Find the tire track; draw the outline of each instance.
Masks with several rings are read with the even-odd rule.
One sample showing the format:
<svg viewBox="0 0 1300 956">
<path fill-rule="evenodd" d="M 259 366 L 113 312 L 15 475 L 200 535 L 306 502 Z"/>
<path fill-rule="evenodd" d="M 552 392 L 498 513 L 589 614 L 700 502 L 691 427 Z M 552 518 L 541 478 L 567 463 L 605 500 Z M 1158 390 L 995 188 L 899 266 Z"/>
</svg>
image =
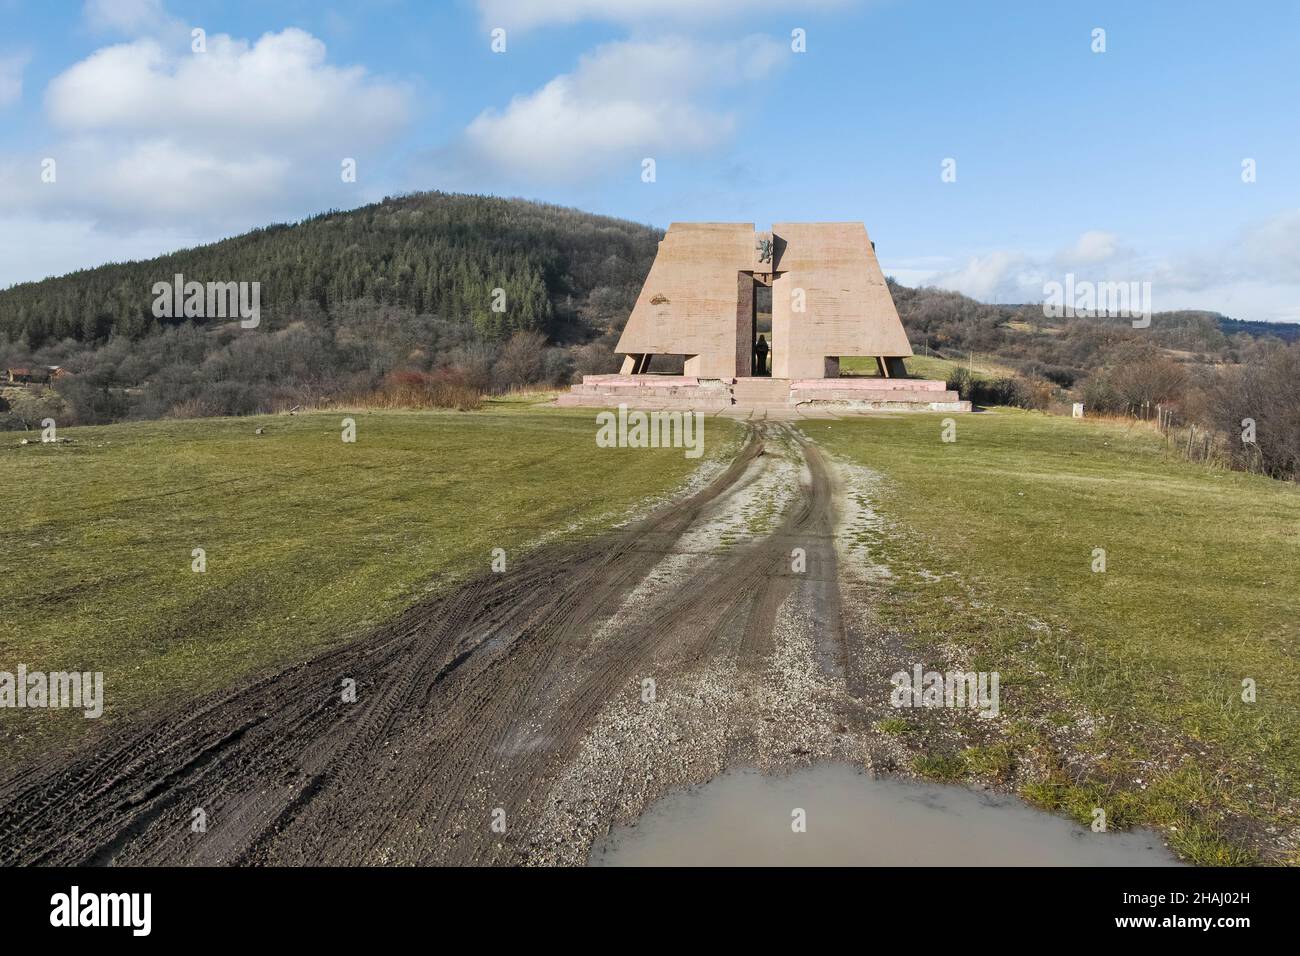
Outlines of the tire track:
<svg viewBox="0 0 1300 956">
<path fill-rule="evenodd" d="M 0 783 L 0 864 L 251 864 L 517 863 L 545 857 L 533 840 L 533 823 L 600 712 L 616 696 L 632 692 L 650 667 L 688 667 L 716 655 L 734 655 L 744 668 L 758 667 L 770 652 L 777 613 L 796 586 L 817 588 L 822 665 L 842 668 L 845 655 L 833 542 L 834 484 L 816 447 L 787 425 L 757 424 L 737 459 L 704 489 L 617 533 L 554 544 L 521 561 L 506 575 L 484 575 L 442 598 L 419 604 L 366 638 L 154 720 L 125 726 L 87 750 Z M 737 508 L 770 470 L 767 444 L 805 463 L 810 477 L 771 533 L 730 549 L 692 555 L 694 574 L 653 599 L 637 619 L 615 626 L 610 623 L 636 590 L 703 517 Z M 807 549 L 808 575 L 791 573 L 791 550 Z M 343 679 L 356 680 L 357 703 L 341 701 Z M 491 814 L 499 807 L 508 823 L 504 834 L 490 828 Z M 191 829 L 196 808 L 207 816 L 204 833 Z"/>
</svg>

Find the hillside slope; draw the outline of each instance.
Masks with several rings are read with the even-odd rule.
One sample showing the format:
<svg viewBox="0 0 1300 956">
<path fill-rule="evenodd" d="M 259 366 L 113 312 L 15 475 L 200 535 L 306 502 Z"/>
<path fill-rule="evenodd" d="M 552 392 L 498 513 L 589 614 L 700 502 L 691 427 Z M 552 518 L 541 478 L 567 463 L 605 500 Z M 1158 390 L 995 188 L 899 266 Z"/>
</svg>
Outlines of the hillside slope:
<svg viewBox="0 0 1300 956">
<path fill-rule="evenodd" d="M 646 226 L 539 203 L 479 196 L 421 193 L 266 229 L 149 260 L 108 265 L 0 291 L 0 373 L 7 368 L 62 366 L 63 376 L 51 386 L 25 386 L 0 395 L 0 429 L 29 428 L 48 417 L 62 424 L 91 424 L 169 416 L 243 415 L 399 392 L 435 398 L 440 386 L 467 395 L 527 385 L 563 385 L 577 371 L 606 371 L 613 360 L 611 327 L 625 320 L 651 262 L 661 233 Z M 255 327 L 242 327 L 234 312 L 173 317 L 155 317 L 155 283 L 171 283 L 177 274 L 187 283 L 247 283 L 248 305 L 256 282 L 260 313 Z"/>
<path fill-rule="evenodd" d="M 152 285 L 181 273 L 187 280 L 260 282 L 263 321 L 280 328 L 306 304 L 325 314 L 341 304 L 363 299 L 446 318 L 469 320 L 484 337 L 500 337 L 521 329 L 541 329 L 576 318 L 575 309 L 593 297 L 635 296 L 655 251 L 659 233 L 649 227 L 560 207 L 518 200 L 431 192 L 400 197 L 346 212 L 328 212 L 293 225 L 275 225 L 223 241 L 148 260 L 109 265 L 0 290 L 0 333 L 34 348 L 63 337 L 93 344 L 114 335 L 138 339 L 184 321 L 154 318 Z M 505 312 L 492 311 L 492 289 L 505 289 Z"/>
</svg>

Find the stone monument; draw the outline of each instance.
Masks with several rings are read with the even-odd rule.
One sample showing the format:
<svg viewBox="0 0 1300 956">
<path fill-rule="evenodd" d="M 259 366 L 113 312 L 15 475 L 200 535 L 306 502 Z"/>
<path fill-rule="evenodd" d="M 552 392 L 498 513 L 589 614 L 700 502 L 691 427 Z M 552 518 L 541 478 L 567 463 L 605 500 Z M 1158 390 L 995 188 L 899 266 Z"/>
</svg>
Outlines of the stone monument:
<svg viewBox="0 0 1300 956">
<path fill-rule="evenodd" d="M 633 404 L 702 407 L 789 406 L 848 403 L 868 407 L 922 407 L 955 411 L 969 408 L 941 382 L 908 378 L 904 360 L 913 354 L 865 228 L 862 223 L 778 223 L 768 232 L 757 232 L 753 223 L 672 223 L 664 237 L 615 350 L 624 357 L 619 376 L 588 376 L 559 402 L 568 405 Z M 757 287 L 771 287 L 770 376 L 755 377 L 758 334 Z M 849 355 L 873 360 L 875 374 L 840 377 L 840 359 Z M 681 356 L 683 375 L 655 374 L 656 356 Z"/>
</svg>

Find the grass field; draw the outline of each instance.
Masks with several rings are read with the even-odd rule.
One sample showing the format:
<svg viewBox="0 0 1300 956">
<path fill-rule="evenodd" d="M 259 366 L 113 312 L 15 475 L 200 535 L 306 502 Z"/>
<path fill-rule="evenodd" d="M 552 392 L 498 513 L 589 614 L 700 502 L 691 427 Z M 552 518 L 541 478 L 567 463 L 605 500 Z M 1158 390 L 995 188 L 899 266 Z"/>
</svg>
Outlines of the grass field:
<svg viewBox="0 0 1300 956">
<path fill-rule="evenodd" d="M 104 671 L 107 720 L 228 685 L 242 676 L 352 637 L 423 596 L 490 567 L 491 548 L 504 548 L 508 558 L 559 531 L 592 532 L 617 520 L 647 499 L 673 491 L 698 465 L 679 449 L 595 449 L 593 411 L 531 408 L 524 403 L 499 402 L 483 412 L 346 412 L 129 424 L 60 430 L 72 443 L 21 446 L 12 432 L 0 442 L 0 509 L 6 516 L 0 558 L 0 669 Z M 0 710 L 3 749 L 17 755 L 67 741 L 92 724 L 75 712 Z M 727 451 L 737 432 L 729 421 L 707 423 L 705 457 Z M 356 443 L 341 441 L 341 420 L 350 413 L 357 423 Z M 206 572 L 191 570 L 195 547 L 206 551 Z"/>
<path fill-rule="evenodd" d="M 976 357 L 969 363 L 964 359 L 947 359 L 917 354 L 904 360 L 911 377 L 946 381 L 951 373 L 958 368 L 965 369 L 970 368 L 975 378 L 992 379 L 1012 375 L 1013 371 L 991 359 Z M 841 373 L 847 375 L 875 375 L 877 371 L 875 360 L 869 357 L 848 356 L 841 359 Z"/>
<path fill-rule="evenodd" d="M 894 576 L 880 589 L 878 609 L 884 624 L 914 643 L 920 662 L 936 662 L 958 649 L 969 667 L 1001 674 L 1003 739 L 952 751 L 930 746 L 915 768 L 941 780 L 1037 768 L 1017 778 L 1026 797 L 1086 821 L 1103 805 L 1112 825 L 1158 824 L 1185 858 L 1204 863 L 1252 863 L 1260 832 L 1295 834 L 1300 793 L 1300 490 L 1264 478 L 1188 464 L 1145 427 L 1001 411 L 956 417 L 957 441 L 943 442 L 941 414 L 884 415 L 804 425 L 824 447 L 883 475 L 874 503 L 886 521 L 866 542 Z M 104 671 L 107 721 L 209 691 L 357 635 L 420 598 L 488 568 L 493 547 L 515 555 L 555 533 L 592 533 L 679 486 L 697 465 L 678 450 L 595 450 L 593 411 L 534 407 L 522 400 L 496 402 L 483 412 L 318 412 L 296 416 L 141 423 L 60 431 L 68 445 L 0 443 L 0 505 L 7 517 L 0 555 L 0 669 Z M 0 710 L 4 756 L 29 756 L 90 730 L 79 713 Z M 733 422 L 709 421 L 705 455 L 731 454 L 740 432 Z M 885 734 L 907 736 L 911 724 L 900 716 L 880 725 Z M 341 442 L 341 419 L 356 418 L 357 442 Z M 206 572 L 191 570 L 195 547 L 206 550 Z M 1242 700 L 1242 681 L 1255 682 L 1257 701 Z M 1105 571 L 1093 571 L 1097 548 L 1105 550 Z"/>
<path fill-rule="evenodd" d="M 1295 828 L 1300 777 L 1300 494 L 1295 486 L 1179 462 L 1149 430 L 1010 411 L 957 418 L 957 441 L 940 441 L 941 416 L 913 415 L 819 424 L 814 434 L 833 451 L 885 475 L 880 506 L 892 526 L 871 543 L 895 575 L 882 611 L 902 632 L 916 634 L 919 648 L 936 650 L 947 642 L 970 649 L 980 669 L 1001 672 L 1010 760 L 1052 749 L 1039 733 L 1015 721 L 1015 699 L 1026 707 L 1051 699 L 1064 726 L 1074 705 L 1103 718 L 1081 744 L 1095 761 L 1090 773 L 1062 764 L 1026 791 L 1036 801 L 1089 820 L 1092 806 L 1106 805 L 1112 822 L 1162 824 L 1182 853 L 1201 862 L 1246 862 L 1237 831 L 1248 826 Z M 1249 677 L 1257 684 L 1257 702 L 1242 701 L 1242 682 Z M 1096 547 L 1106 550 L 1105 572 L 1092 571 Z M 933 754 L 952 777 L 953 761 Z"/>
</svg>

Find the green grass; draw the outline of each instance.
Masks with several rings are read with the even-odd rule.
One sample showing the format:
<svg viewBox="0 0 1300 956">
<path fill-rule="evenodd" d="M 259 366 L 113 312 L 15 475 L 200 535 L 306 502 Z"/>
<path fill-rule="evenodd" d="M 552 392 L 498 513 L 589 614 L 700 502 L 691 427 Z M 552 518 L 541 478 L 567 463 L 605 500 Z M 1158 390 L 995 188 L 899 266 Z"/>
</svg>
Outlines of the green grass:
<svg viewBox="0 0 1300 956">
<path fill-rule="evenodd" d="M 957 442 L 940 442 L 942 416 L 914 414 L 818 424 L 814 435 L 834 452 L 885 475 L 879 508 L 893 526 L 870 541 L 875 553 L 897 575 L 881 606 L 888 621 L 933 649 L 946 640 L 969 649 L 980 669 L 1001 672 L 1004 721 L 1015 722 L 1018 709 L 1051 708 L 1050 724 L 1069 729 L 1076 704 L 1105 719 L 1095 734 L 1079 734 L 1079 745 L 1100 769 L 1087 781 L 1058 766 L 1027 795 L 1084 818 L 1103 791 L 1121 820 L 1163 825 L 1183 854 L 1203 862 L 1243 862 L 1243 825 L 1293 827 L 1300 793 L 1300 495 L 1295 486 L 1180 462 L 1146 429 L 1007 411 L 957 417 Z M 1048 730 L 1021 727 L 1013 740 L 1020 749 L 1051 746 Z M 1245 677 L 1257 682 L 1257 703 L 1240 699 Z M 1106 572 L 1092 572 L 1094 548 L 1106 549 Z M 998 754 L 990 770 L 1008 761 Z"/>
<path fill-rule="evenodd" d="M 966 773 L 968 769 L 964 755 L 959 753 L 929 753 L 916 756 L 913 761 L 913 768 L 918 775 L 940 782 L 951 782 L 961 779 Z"/>
<path fill-rule="evenodd" d="M 104 671 L 108 719 L 231 684 L 240 677 L 353 637 L 428 594 L 490 568 L 491 548 L 502 547 L 511 561 L 550 533 L 588 533 L 616 521 L 648 497 L 669 493 L 697 466 L 677 449 L 596 449 L 594 411 L 531 408 L 527 397 L 496 402 L 485 412 L 353 412 L 141 423 L 59 430 L 72 444 L 18 446 L 19 434 L 0 435 L 0 509 L 7 516 L 0 563 L 0 669 Z M 3 747 L 17 754 L 69 740 L 91 723 L 69 712 L 0 710 Z M 709 421 L 705 432 L 706 456 L 728 451 L 738 434 L 731 422 Z M 341 420 L 348 414 L 358 423 L 355 445 L 341 441 Z M 191 571 L 194 548 L 206 550 L 207 572 Z"/>
<path fill-rule="evenodd" d="M 1015 755 L 1013 748 L 1008 742 L 1004 741 L 993 745 L 969 747 L 963 753 L 965 768 L 977 775 L 994 777 L 1001 782 L 1009 779 L 1014 769 Z"/>
<path fill-rule="evenodd" d="M 880 732 L 895 736 L 904 735 L 910 732 L 913 728 L 911 724 L 903 718 L 891 717 L 877 721 L 876 727 Z"/>
<path fill-rule="evenodd" d="M 970 368 L 977 379 L 992 379 L 1012 375 L 1013 371 L 991 359 L 976 357 L 969 365 L 966 359 L 953 360 L 923 355 L 915 355 L 904 360 L 909 374 L 915 378 L 947 381 L 950 374 L 957 368 L 965 369 Z M 840 359 L 841 375 L 873 375 L 878 374 L 874 358 L 858 356 L 845 356 Z"/>
</svg>

